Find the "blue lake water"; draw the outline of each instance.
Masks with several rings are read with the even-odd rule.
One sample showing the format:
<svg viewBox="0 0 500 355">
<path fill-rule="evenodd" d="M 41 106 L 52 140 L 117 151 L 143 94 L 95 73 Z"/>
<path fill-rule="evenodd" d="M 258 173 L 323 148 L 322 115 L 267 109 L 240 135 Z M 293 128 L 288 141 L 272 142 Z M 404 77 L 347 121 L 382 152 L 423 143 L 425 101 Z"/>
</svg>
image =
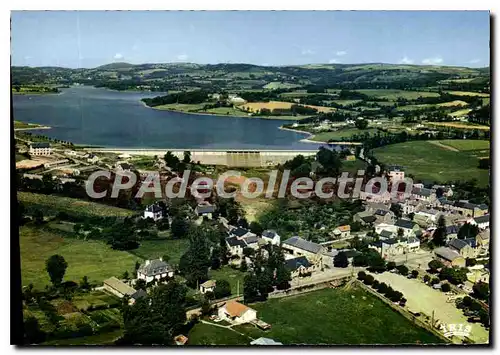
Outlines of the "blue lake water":
<svg viewBox="0 0 500 355">
<path fill-rule="evenodd" d="M 78 144 L 95 145 L 109 147 L 132 148 L 173 148 L 256 149 L 315 149 L 320 145 L 316 144 L 298 142 L 307 135 L 277 128 L 288 121 L 259 119 L 245 117 L 239 118 L 219 116 L 196 115 L 156 110 L 146 107 L 140 102 L 140 98 L 157 96 L 161 93 L 129 92 L 119 92 L 106 89 L 80 86 L 63 89 L 62 93 L 57 95 L 14 95 L 13 100 L 14 120 L 47 125 L 53 129 L 40 131 L 44 135 Z"/>
</svg>

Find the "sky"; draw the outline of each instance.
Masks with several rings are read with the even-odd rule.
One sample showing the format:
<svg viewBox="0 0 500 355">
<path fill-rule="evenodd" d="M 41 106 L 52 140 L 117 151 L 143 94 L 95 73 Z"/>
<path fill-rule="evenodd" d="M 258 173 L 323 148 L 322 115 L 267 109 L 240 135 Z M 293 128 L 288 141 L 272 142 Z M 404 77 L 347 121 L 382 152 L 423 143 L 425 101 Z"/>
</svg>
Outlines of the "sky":
<svg viewBox="0 0 500 355">
<path fill-rule="evenodd" d="M 11 50 L 12 66 L 57 66 L 73 68 L 90 68 L 114 62 L 145 63 L 189 62 L 204 64 L 227 63 L 248 63 L 260 65 L 291 65 L 325 63 L 392 63 L 478 67 L 488 66 L 490 54 L 489 44 L 490 38 L 489 12 L 484 11 L 117 11 L 12 11 L 11 16 Z"/>
</svg>

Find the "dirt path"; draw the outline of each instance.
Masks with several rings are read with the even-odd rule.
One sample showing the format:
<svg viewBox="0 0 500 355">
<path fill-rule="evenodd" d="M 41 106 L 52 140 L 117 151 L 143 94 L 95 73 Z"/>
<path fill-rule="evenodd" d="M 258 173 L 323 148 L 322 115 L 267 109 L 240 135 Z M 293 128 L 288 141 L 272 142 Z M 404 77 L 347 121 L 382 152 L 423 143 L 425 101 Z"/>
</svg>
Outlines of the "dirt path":
<svg viewBox="0 0 500 355">
<path fill-rule="evenodd" d="M 456 152 L 459 152 L 459 150 L 453 147 L 449 146 L 443 144 L 438 141 L 427 141 L 430 143 L 445 149 Z"/>
</svg>

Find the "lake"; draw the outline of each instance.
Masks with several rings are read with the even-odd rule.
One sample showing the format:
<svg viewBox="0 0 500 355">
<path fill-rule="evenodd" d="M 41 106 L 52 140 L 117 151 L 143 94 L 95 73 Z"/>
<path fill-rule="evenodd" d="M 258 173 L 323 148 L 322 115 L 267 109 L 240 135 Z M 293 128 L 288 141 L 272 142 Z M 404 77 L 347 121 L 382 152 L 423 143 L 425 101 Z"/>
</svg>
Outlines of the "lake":
<svg viewBox="0 0 500 355">
<path fill-rule="evenodd" d="M 61 90 L 62 94 L 46 95 L 13 95 L 14 120 L 47 125 L 53 129 L 38 131 L 43 135 L 79 144 L 126 148 L 172 148 L 181 149 L 185 148 L 244 149 L 315 149 L 320 145 L 316 144 L 298 142 L 307 135 L 278 129 L 283 124 L 289 121 L 241 117 L 243 118 L 178 113 L 151 109 L 142 104 L 140 98 L 160 96 L 162 93 L 138 92 L 121 92 L 85 86 L 77 86 Z"/>
</svg>

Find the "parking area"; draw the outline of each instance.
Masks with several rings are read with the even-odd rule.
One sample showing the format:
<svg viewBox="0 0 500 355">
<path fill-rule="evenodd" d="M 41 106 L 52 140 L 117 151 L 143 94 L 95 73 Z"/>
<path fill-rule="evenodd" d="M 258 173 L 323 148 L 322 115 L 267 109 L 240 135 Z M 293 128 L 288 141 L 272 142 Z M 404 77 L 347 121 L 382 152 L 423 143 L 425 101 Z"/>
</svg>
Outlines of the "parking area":
<svg viewBox="0 0 500 355">
<path fill-rule="evenodd" d="M 434 311 L 434 319 L 446 324 L 466 324 L 471 326 L 470 338 L 477 343 L 488 343 L 489 333 L 480 323 L 468 323 L 461 310 L 457 309 L 454 303 L 447 303 L 448 296 L 439 290 L 435 290 L 417 279 L 410 279 L 398 274 L 385 272 L 381 274 L 372 274 L 380 282 L 384 282 L 396 290 L 402 292 L 407 301 L 407 308 L 422 314 L 431 317 Z"/>
</svg>

